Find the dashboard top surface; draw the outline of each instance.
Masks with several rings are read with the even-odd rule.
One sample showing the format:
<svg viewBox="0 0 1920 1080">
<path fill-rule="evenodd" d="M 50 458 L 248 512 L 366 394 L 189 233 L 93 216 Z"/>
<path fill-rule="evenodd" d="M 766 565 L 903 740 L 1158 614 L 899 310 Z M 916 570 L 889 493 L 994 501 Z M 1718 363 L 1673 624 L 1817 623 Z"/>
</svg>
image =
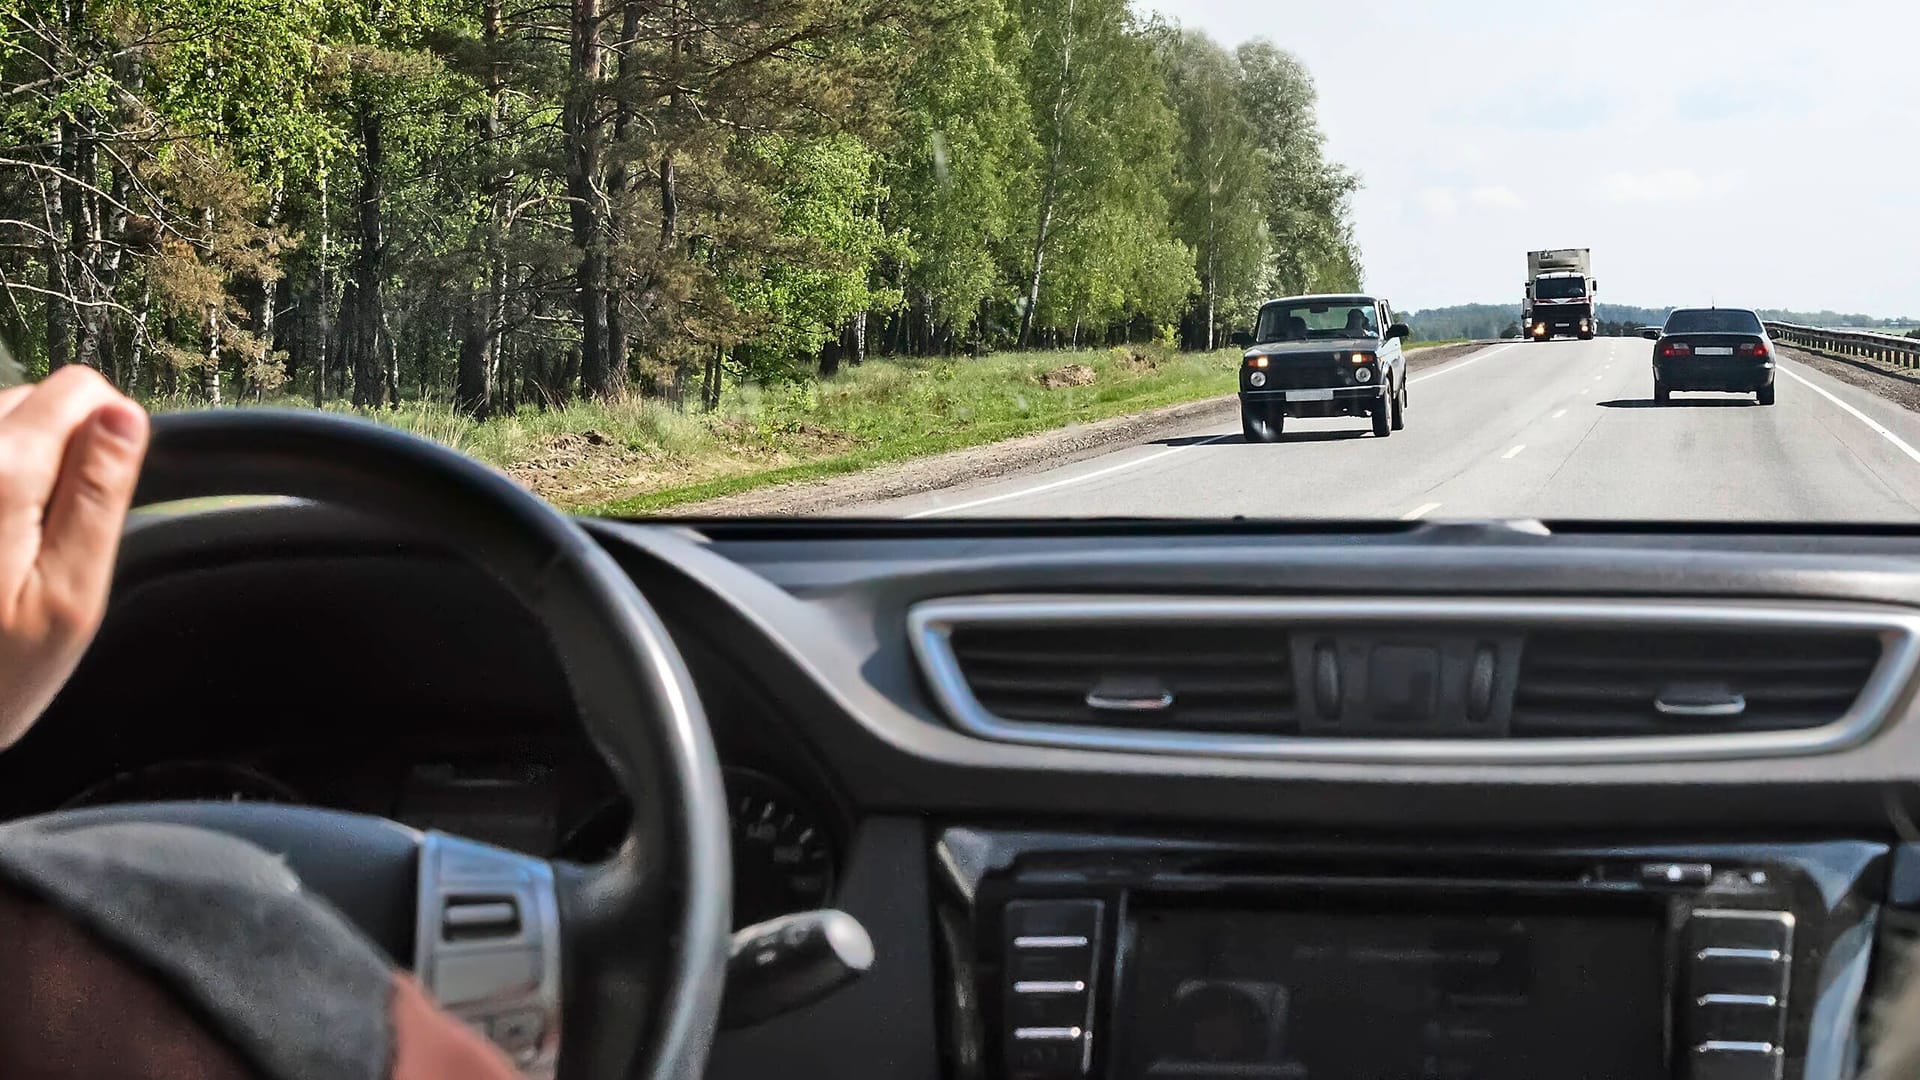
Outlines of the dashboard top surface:
<svg viewBox="0 0 1920 1080">
<path fill-rule="evenodd" d="M 1028 593 L 1271 596 L 1682 598 L 1875 606 L 1904 613 L 1920 605 L 1920 532 L 1890 528 L 1723 528 L 1456 522 L 1412 525 L 1124 522 L 632 522 L 584 521 L 652 600 L 681 644 L 712 658 L 695 675 L 708 682 L 738 679 L 753 685 L 853 812 L 909 812 L 989 822 L 1093 821 L 1410 832 L 1465 829 L 1506 832 L 1632 829 L 1644 833 L 1896 833 L 1920 770 L 1920 732 L 1907 686 L 1884 729 L 1862 745 L 1820 754 L 1759 760 L 1554 764 L 1399 764 L 1231 759 L 1014 745 L 961 734 L 932 702 L 908 645 L 907 614 L 913 604 L 935 598 Z M 382 526 L 311 506 L 226 511 L 144 522 L 131 534 L 121 568 L 127 577 L 303 553 L 430 553 Z"/>
</svg>

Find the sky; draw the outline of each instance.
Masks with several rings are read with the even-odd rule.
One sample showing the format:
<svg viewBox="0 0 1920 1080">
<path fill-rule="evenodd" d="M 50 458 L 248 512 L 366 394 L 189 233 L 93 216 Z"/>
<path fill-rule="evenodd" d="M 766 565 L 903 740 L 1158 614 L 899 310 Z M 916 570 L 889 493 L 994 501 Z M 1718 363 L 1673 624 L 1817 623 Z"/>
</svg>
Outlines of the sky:
<svg viewBox="0 0 1920 1080">
<path fill-rule="evenodd" d="M 1920 3 L 1847 0 L 1694 0 L 1539 3 L 1373 0 L 1310 4 L 1292 0 L 1144 0 L 1138 10 L 1159 12 L 1228 46 L 1262 36 L 1301 58 L 1316 78 L 1328 155 L 1359 172 L 1364 186 L 1353 205 L 1368 287 L 1404 310 L 1471 302 L 1519 303 L 1528 249 L 1588 246 L 1602 302 L 1642 305 L 1696 304 L 1856 312 L 1884 316 L 1920 314 L 1920 80 L 1911 69 Z"/>
</svg>

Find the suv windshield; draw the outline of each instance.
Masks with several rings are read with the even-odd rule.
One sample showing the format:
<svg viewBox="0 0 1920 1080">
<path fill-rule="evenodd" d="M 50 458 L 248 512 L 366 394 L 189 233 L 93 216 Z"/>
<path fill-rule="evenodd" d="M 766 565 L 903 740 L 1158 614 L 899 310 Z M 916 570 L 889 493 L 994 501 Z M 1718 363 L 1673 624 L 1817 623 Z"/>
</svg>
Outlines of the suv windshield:
<svg viewBox="0 0 1920 1080">
<path fill-rule="evenodd" d="M 1731 333 L 1760 335 L 1764 332 L 1761 322 L 1752 311 L 1724 309 L 1680 309 L 1670 314 L 1664 326 L 1664 332 L 1668 334 L 1697 333 Z"/>
<path fill-rule="evenodd" d="M 1268 343 L 1338 338 L 1369 338 L 1378 336 L 1372 301 L 1365 298 L 1342 298 L 1335 300 L 1268 304 L 1261 309 L 1254 337 L 1258 343 Z"/>
<path fill-rule="evenodd" d="M 1379 0 L 1362 27 L 1343 12 L 1238 0 L 581 0 L 573 5 L 517 0 L 10 0 L 0 33 L 0 384 L 87 364 L 153 411 L 267 407 L 337 411 L 456 446 L 567 510 L 613 517 L 835 514 L 868 517 L 1508 518 L 1920 521 L 1919 402 L 1910 371 L 1920 364 L 1920 217 L 1901 139 L 1920 103 L 1909 68 L 1920 4 L 1668 5 L 1657 35 L 1689 58 L 1663 66 L 1649 49 L 1647 11 L 1606 4 L 1504 7 Z M 1648 328 L 1754 330 L 1765 323 L 1768 347 L 1660 356 Z M 1862 160 L 1757 153 L 1759 146 L 1848 147 Z"/>
<path fill-rule="evenodd" d="M 1570 299 L 1584 297 L 1587 292 L 1585 280 L 1579 277 L 1541 278 L 1535 282 L 1535 296 L 1541 299 Z"/>
</svg>

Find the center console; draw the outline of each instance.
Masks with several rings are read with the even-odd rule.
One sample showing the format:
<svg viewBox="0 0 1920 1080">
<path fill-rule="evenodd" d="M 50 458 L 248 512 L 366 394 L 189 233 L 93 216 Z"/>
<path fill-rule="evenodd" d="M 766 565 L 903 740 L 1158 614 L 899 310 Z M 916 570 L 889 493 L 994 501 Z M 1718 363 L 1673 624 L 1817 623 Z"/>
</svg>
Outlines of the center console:
<svg viewBox="0 0 1920 1080">
<path fill-rule="evenodd" d="M 938 908 L 951 984 L 947 1015 L 955 1074 L 1021 1080 L 1323 1080 L 1529 1080 L 1547 1077 L 1700 1080 L 1839 1080 L 1858 1064 L 1855 1031 L 1887 875 L 1888 846 L 1866 842 L 1516 849 L 1355 846 L 956 829 L 942 832 L 935 852 L 945 888 Z"/>
</svg>

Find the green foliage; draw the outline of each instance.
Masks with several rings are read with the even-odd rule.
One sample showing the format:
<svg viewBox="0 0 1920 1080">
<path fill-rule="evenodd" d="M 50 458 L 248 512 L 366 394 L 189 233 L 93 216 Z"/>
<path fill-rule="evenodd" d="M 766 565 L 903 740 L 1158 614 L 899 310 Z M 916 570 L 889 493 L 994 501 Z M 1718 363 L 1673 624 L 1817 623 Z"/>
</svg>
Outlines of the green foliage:
<svg viewBox="0 0 1920 1080">
<path fill-rule="evenodd" d="M 0 321 L 0 335 L 30 373 L 68 362 L 92 363 L 150 401 L 346 400 L 432 418 L 445 408 L 522 426 L 527 411 L 633 390 L 668 412 L 763 393 L 816 393 L 815 375 L 877 355 L 986 355 L 1026 337 L 1048 345 L 1211 341 L 1268 292 L 1358 286 L 1347 202 L 1356 181 L 1322 156 L 1311 83 L 1295 59 L 1263 42 L 1229 53 L 1197 33 L 1136 17 L 1128 0 L 679 0 L 666 4 L 491 0 L 0 0 Z"/>
</svg>

